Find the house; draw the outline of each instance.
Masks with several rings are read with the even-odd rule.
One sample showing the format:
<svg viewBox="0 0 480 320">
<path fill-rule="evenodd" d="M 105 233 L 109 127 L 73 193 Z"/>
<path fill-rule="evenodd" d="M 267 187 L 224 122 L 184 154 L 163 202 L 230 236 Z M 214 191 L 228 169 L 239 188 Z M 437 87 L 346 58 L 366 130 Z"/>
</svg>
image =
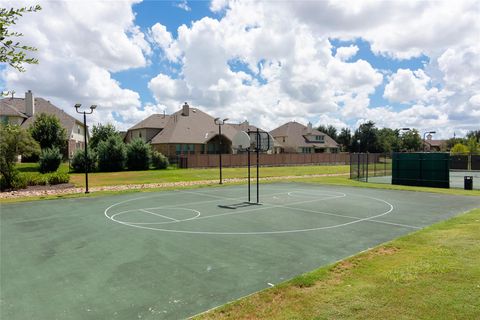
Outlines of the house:
<svg viewBox="0 0 480 320">
<path fill-rule="evenodd" d="M 134 138 L 141 139 L 145 142 L 150 143 L 153 138 L 165 127 L 170 118 L 170 115 L 160 114 L 153 114 L 135 125 L 133 127 L 129 128 L 125 135 L 124 140 L 127 143 L 131 142 Z"/>
<path fill-rule="evenodd" d="M 49 101 L 42 98 L 35 98 L 30 90 L 25 93 L 25 98 L 17 98 L 11 97 L 0 99 L 0 121 L 4 123 L 15 124 L 27 129 L 35 120 L 38 115 L 44 113 L 55 116 L 59 119 L 61 124 L 65 129 L 67 133 L 67 156 L 72 157 L 76 150 L 84 148 L 84 135 L 85 131 L 83 123 L 54 105 Z"/>
<path fill-rule="evenodd" d="M 432 152 L 436 152 L 445 151 L 447 148 L 447 140 L 433 140 L 431 134 L 427 134 L 427 139 L 422 142 L 423 144 L 423 150 L 425 151 Z"/>
<path fill-rule="evenodd" d="M 339 145 L 330 137 L 326 134 L 312 128 L 312 124 L 310 123 L 306 126 L 296 122 L 289 122 L 269 132 L 276 141 L 277 145 L 274 151 L 276 153 L 335 153 L 339 152 Z"/>
<path fill-rule="evenodd" d="M 145 141 L 149 141 L 154 149 L 169 157 L 185 154 L 197 154 L 218 153 L 221 145 L 221 153 L 232 153 L 232 140 L 238 130 L 227 124 L 221 126 L 222 134 L 219 136 L 219 126 L 215 124 L 214 118 L 202 111 L 196 108 L 192 108 L 185 102 L 182 109 L 170 115 L 153 115 L 128 130 L 127 136 L 132 132 L 132 137 L 138 132 L 138 138 L 142 132 L 142 140 L 145 136 Z M 156 131 L 159 131 L 153 138 L 149 139 L 149 135 Z M 148 131 L 140 131 L 144 129 Z"/>
</svg>

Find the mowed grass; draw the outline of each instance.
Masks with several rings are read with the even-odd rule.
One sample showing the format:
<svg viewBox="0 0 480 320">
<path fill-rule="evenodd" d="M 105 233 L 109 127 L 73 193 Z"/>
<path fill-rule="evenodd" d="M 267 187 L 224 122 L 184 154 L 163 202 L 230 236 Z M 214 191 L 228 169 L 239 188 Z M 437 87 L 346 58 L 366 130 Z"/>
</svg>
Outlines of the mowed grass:
<svg viewBox="0 0 480 320">
<path fill-rule="evenodd" d="M 133 184 L 144 184 L 170 182 L 197 181 L 202 180 L 214 180 L 219 179 L 219 168 L 205 169 L 182 169 L 170 168 L 165 170 L 132 171 L 128 171 L 104 173 L 89 173 L 89 186 L 103 186 Z M 265 167 L 261 168 L 260 177 L 286 176 L 297 176 L 319 174 L 328 174 L 349 173 L 349 166 L 307 166 L 285 167 Z M 224 179 L 233 178 L 247 178 L 247 168 L 223 168 L 222 175 Z M 70 182 L 78 186 L 84 186 L 85 182 L 85 174 L 71 174 Z M 256 171 L 252 167 L 251 175 L 255 177 Z"/>
<path fill-rule="evenodd" d="M 196 319 L 480 319 L 480 208 L 469 212 L 390 242 L 332 265 L 324 267 L 296 278 L 273 288 L 258 293 L 198 316 Z"/>
<path fill-rule="evenodd" d="M 112 172 L 99 172 L 89 173 L 89 186 L 106 186 L 136 184 L 146 184 L 170 182 L 196 181 L 203 180 L 214 180 L 219 179 L 219 168 L 193 169 L 179 169 L 172 167 L 167 168 L 169 169 L 161 170 L 130 171 Z M 262 167 L 260 173 L 260 177 L 304 176 L 305 175 L 330 174 L 346 174 L 350 172 L 349 165 L 319 165 L 315 166 L 296 166 L 274 167 Z M 235 178 L 247 178 L 247 168 L 242 167 L 240 168 L 223 168 L 222 175 L 224 179 Z M 85 173 L 70 173 L 70 182 L 79 187 L 85 187 Z M 38 171 L 38 165 L 34 163 L 21 163 L 17 165 L 19 170 L 25 172 Z M 68 163 L 62 163 L 58 171 L 69 172 Z M 256 169 L 252 165 L 251 172 L 251 176 L 256 178 Z"/>
</svg>

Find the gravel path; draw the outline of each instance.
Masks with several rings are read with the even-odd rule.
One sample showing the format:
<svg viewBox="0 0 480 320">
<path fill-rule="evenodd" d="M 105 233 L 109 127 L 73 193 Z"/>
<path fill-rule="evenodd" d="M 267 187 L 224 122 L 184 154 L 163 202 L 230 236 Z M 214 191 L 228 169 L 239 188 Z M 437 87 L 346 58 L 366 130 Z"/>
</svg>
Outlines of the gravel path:
<svg viewBox="0 0 480 320">
<path fill-rule="evenodd" d="M 78 193 L 82 193 L 86 190 L 84 188 L 74 187 L 69 184 L 64 185 L 54 186 L 35 187 L 23 190 L 4 192 L 0 193 L 0 199 L 19 198 L 23 198 L 39 196 L 73 194 Z M 199 181 L 169 182 L 165 183 L 141 184 L 122 185 L 110 186 L 90 187 L 89 190 L 92 193 L 98 191 L 116 191 L 137 189 L 166 188 L 217 184 L 219 180 L 201 180 Z M 311 178 L 333 176 L 344 176 L 349 174 L 347 173 L 343 174 L 322 174 L 314 175 L 292 176 L 268 177 L 260 178 L 261 181 L 284 180 L 299 178 Z M 245 178 L 233 178 L 229 179 L 223 179 L 224 184 L 243 182 L 248 180 Z"/>
</svg>

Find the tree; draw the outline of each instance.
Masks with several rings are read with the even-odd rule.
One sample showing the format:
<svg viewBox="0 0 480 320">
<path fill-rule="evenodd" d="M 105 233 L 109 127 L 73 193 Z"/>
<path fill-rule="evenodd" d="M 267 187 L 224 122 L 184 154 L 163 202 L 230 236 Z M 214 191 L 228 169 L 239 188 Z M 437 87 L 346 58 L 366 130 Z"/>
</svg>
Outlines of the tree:
<svg viewBox="0 0 480 320">
<path fill-rule="evenodd" d="M 332 138 L 332 139 L 337 140 L 337 130 L 334 126 L 330 125 L 327 126 L 321 125 L 317 128 L 317 130 L 326 134 Z"/>
<path fill-rule="evenodd" d="M 403 133 L 401 137 L 401 150 L 404 151 L 419 151 L 421 148 L 422 144 L 422 140 L 418 131 L 418 130 L 414 129 L 413 130 Z"/>
<path fill-rule="evenodd" d="M 89 144 L 92 149 L 97 149 L 98 145 L 101 141 L 105 141 L 112 137 L 116 136 L 120 137 L 119 133 L 112 124 L 105 124 L 107 125 L 97 124 L 99 125 L 94 125 L 92 131 L 92 136 L 90 139 Z"/>
<path fill-rule="evenodd" d="M 453 147 L 455 145 L 459 143 L 461 144 L 465 144 L 466 142 L 466 140 L 462 138 L 451 138 L 447 140 L 446 144 L 446 148 L 447 150 L 451 150 Z"/>
<path fill-rule="evenodd" d="M 42 113 L 37 116 L 33 123 L 30 127 L 29 130 L 32 136 L 40 145 L 41 149 L 56 147 L 60 150 L 64 152 L 66 146 L 67 136 L 65 128 L 61 124 L 59 119 L 54 115 L 50 115 Z"/>
<path fill-rule="evenodd" d="M 151 149 L 150 145 L 139 138 L 135 138 L 131 143 L 127 144 L 126 151 L 127 156 L 126 163 L 128 170 L 148 170 L 151 162 Z"/>
<path fill-rule="evenodd" d="M 338 143 L 342 146 L 342 150 L 345 151 L 349 151 L 351 146 L 352 140 L 351 132 L 349 128 L 342 128 L 340 133 L 337 138 L 336 141 Z"/>
<path fill-rule="evenodd" d="M 479 144 L 479 140 L 473 135 L 468 139 L 467 144 L 469 152 L 473 154 L 474 153 L 478 153 L 480 147 Z"/>
<path fill-rule="evenodd" d="M 17 20 L 25 13 L 30 12 L 36 12 L 42 9 L 39 4 L 35 6 L 25 7 L 16 9 L 12 8 L 10 9 L 4 8 L 0 8 L 0 40 L 1 44 L 0 51 L 0 62 L 7 63 L 14 68 L 21 72 L 25 71 L 23 65 L 24 63 L 33 64 L 38 64 L 38 59 L 27 57 L 27 51 L 37 51 L 37 49 L 33 47 L 19 44 L 20 42 L 11 39 L 14 38 L 23 36 L 22 33 L 10 31 L 8 28 L 16 24 Z"/>
<path fill-rule="evenodd" d="M 26 156 L 39 153 L 40 149 L 38 143 L 33 139 L 29 133 L 18 125 L 0 124 L 0 172 L 4 180 L 4 188 L 11 188 L 17 172 L 15 169 L 15 163 L 19 155 L 23 155 Z"/>
<path fill-rule="evenodd" d="M 401 140 L 399 134 L 399 130 L 395 130 L 388 128 L 383 128 L 379 130 L 378 131 L 378 143 L 380 151 L 386 153 L 397 152 L 400 150 L 401 146 Z"/>
<path fill-rule="evenodd" d="M 460 143 L 458 143 L 454 145 L 450 152 L 452 153 L 450 154 L 464 154 L 468 153 L 469 150 L 468 147 Z"/>
<path fill-rule="evenodd" d="M 85 151 L 81 149 L 77 149 L 70 163 L 70 166 L 73 172 L 85 172 Z M 88 171 L 93 173 L 96 169 L 97 161 L 97 156 L 95 151 L 90 148 L 90 146 L 89 145 L 87 154 L 88 158 Z"/>
<path fill-rule="evenodd" d="M 355 132 L 353 138 L 352 147 L 352 151 L 368 152 L 372 153 L 373 152 L 379 152 L 378 143 L 378 130 L 375 126 L 375 122 L 369 121 L 368 122 L 361 124 Z M 358 141 L 361 141 L 359 146 Z"/>
<path fill-rule="evenodd" d="M 471 130 L 473 131 L 469 131 L 466 136 L 467 139 L 472 139 L 470 138 L 475 137 L 477 141 L 479 141 L 480 143 L 480 130 Z"/>
<path fill-rule="evenodd" d="M 120 171 L 124 169 L 126 158 L 126 149 L 125 145 L 119 135 L 115 135 L 110 137 L 106 140 L 99 143 L 97 147 L 98 165 L 99 171 Z"/>
</svg>

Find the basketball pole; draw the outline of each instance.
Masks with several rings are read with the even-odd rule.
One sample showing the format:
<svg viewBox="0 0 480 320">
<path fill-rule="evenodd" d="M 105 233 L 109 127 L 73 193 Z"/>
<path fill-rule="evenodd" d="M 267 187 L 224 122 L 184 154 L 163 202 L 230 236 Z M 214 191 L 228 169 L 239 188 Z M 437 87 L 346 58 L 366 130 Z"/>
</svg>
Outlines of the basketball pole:
<svg viewBox="0 0 480 320">
<path fill-rule="evenodd" d="M 257 170 L 257 180 L 256 178 L 257 186 L 257 205 L 259 202 L 259 159 L 260 141 L 259 130 L 257 127 L 256 134 L 256 157 L 257 164 L 256 162 Z"/>
<path fill-rule="evenodd" d="M 250 145 L 247 149 L 248 165 L 247 164 L 248 172 L 248 201 L 250 204 L 251 200 L 251 175 L 250 171 L 251 167 L 250 150 L 251 148 Z M 250 137 L 250 129 L 248 129 L 247 132 Z"/>
</svg>

